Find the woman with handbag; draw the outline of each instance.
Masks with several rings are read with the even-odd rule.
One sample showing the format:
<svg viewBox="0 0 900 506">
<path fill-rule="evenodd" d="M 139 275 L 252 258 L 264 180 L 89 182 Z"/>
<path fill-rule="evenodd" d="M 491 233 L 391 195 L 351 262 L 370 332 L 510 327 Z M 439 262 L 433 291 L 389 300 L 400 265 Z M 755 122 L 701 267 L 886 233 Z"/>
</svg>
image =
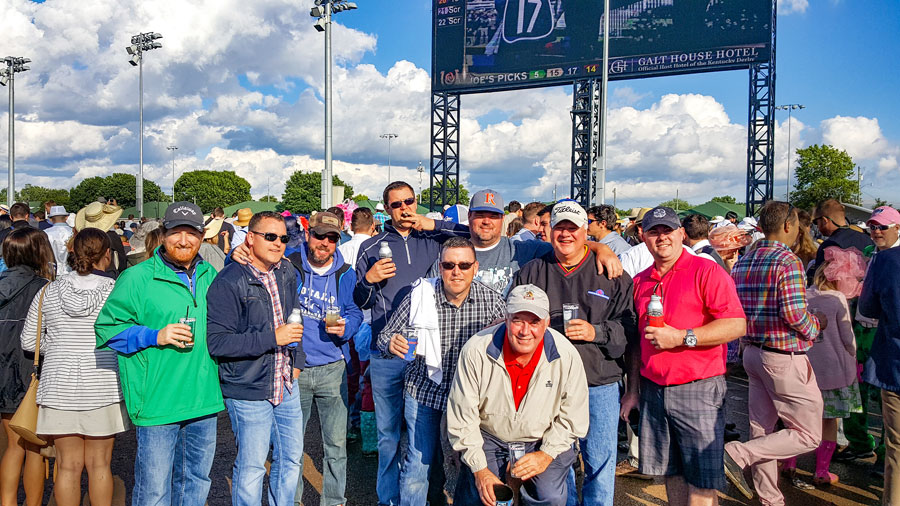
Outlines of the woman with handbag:
<svg viewBox="0 0 900 506">
<path fill-rule="evenodd" d="M 26 496 L 26 506 L 38 506 L 42 503 L 44 484 L 44 466 L 39 447 L 27 442 L 11 429 L 10 420 L 22 401 L 30 383 L 34 356 L 23 353 L 19 339 L 29 307 L 38 292 L 52 277 L 55 271 L 53 254 L 47 235 L 34 228 L 24 227 L 13 230 L 2 243 L 3 257 L 8 267 L 0 276 L 0 415 L 8 443 L 7 448 L 0 460 L 0 503 L 4 506 L 16 506 L 19 481 L 24 461 L 24 485 Z"/>
<path fill-rule="evenodd" d="M 75 235 L 68 259 L 73 272 L 63 276 L 48 285 L 44 299 L 36 298 L 30 307 L 21 337 L 22 349 L 34 351 L 39 334 L 41 340 L 39 347 L 43 362 L 37 394 L 37 434 L 52 441 L 55 447 L 59 469 L 55 477 L 54 496 L 58 506 L 78 506 L 81 501 L 81 480 L 83 470 L 87 469 L 90 503 L 96 506 L 110 506 L 113 493 L 113 483 L 110 465 L 115 435 L 131 428 L 119 385 L 116 351 L 97 350 L 94 323 L 115 282 L 105 272 L 111 260 L 110 237 L 98 229 L 86 228 Z M 38 321 L 44 330 L 40 333 Z"/>
</svg>

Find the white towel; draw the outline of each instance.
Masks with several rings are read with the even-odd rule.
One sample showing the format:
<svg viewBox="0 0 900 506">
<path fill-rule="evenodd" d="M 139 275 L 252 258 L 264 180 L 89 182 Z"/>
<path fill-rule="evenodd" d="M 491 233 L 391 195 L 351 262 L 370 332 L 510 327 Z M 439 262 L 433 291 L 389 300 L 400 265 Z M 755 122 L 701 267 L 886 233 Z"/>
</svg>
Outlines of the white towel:
<svg viewBox="0 0 900 506">
<path fill-rule="evenodd" d="M 418 340 L 416 355 L 425 357 L 428 378 L 434 382 L 440 384 L 442 380 L 442 355 L 438 317 L 435 293 L 438 278 L 420 278 L 412 285 L 411 298 L 410 317 L 409 324 L 416 329 Z"/>
</svg>

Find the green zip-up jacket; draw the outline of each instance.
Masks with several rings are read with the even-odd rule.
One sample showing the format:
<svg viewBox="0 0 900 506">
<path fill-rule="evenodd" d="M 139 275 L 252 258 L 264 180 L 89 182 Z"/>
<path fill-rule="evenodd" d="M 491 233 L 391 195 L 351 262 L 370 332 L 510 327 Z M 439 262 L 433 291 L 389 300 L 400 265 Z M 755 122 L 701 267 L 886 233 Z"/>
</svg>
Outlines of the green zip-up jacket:
<svg viewBox="0 0 900 506">
<path fill-rule="evenodd" d="M 193 295 L 188 287 L 171 268 L 166 265 L 158 254 L 153 254 L 148 260 L 127 269 L 120 275 L 95 324 L 98 348 L 106 347 L 109 340 L 136 325 L 158 330 L 171 323 L 176 323 L 187 314 L 195 319 L 194 348 L 179 348 L 169 345 L 162 347 L 154 345 L 129 354 L 119 352 L 118 358 L 120 381 L 129 416 L 136 426 L 146 426 L 170 424 L 217 413 L 225 408 L 219 384 L 217 364 L 209 354 L 207 346 L 207 291 L 217 272 L 206 262 L 198 262 L 195 268 L 195 291 Z"/>
</svg>

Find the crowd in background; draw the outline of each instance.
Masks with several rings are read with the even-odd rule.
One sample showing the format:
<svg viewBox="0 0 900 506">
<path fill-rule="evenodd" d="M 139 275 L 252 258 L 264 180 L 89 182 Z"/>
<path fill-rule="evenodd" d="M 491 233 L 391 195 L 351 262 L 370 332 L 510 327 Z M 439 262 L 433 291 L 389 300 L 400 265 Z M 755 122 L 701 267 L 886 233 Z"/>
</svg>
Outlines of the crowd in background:
<svg viewBox="0 0 900 506">
<path fill-rule="evenodd" d="M 219 206 L 206 215 L 192 202 L 171 203 L 162 219 L 123 218 L 121 206 L 101 198 L 72 214 L 52 201 L 34 214 L 24 202 L 0 208 L 0 411 L 9 443 L 0 463 L 0 505 L 15 505 L 21 481 L 28 506 L 38 506 L 43 496 L 47 450 L 26 441 L 9 425 L 29 386 L 36 352 L 40 358 L 36 433 L 49 441 L 55 453 L 54 496 L 59 506 L 80 504 L 82 472 L 87 471 L 91 505 L 111 504 L 114 435 L 134 429 L 137 442 L 132 503 L 137 506 L 175 503 L 202 506 L 207 499 L 216 440 L 216 414 L 226 409 L 238 450 L 231 477 L 233 504 L 260 504 L 266 480 L 269 505 L 302 503 L 304 437 L 320 438 L 324 447 L 322 505 L 346 504 L 347 441 L 361 440 L 364 455 L 377 456 L 377 501 L 387 504 L 500 504 L 512 493 L 521 504 L 613 504 L 615 480 L 663 476 L 671 504 L 715 504 L 728 479 L 747 497 L 758 494 L 763 505 L 785 504 L 779 486 L 830 486 L 841 479 L 829 469 L 833 460 L 855 463 L 876 456 L 872 472 L 884 480 L 884 504 L 900 504 L 900 344 L 900 249 L 900 212 L 888 206 L 876 208 L 862 226 L 848 224 L 842 204 L 828 199 L 809 211 L 772 200 L 755 217 L 680 215 L 668 207 L 642 208 L 623 218 L 608 204 L 585 209 L 572 200 L 521 205 L 485 188 L 468 202 L 421 216 L 412 186 L 394 181 L 373 211 L 348 202 L 310 215 L 242 209 L 227 217 Z M 750 438 L 744 441 L 725 417 L 726 376 L 739 370 L 748 377 Z M 878 402 L 884 418 L 881 438 L 869 434 L 869 403 Z M 815 453 L 811 480 L 797 475 L 797 455 Z M 315 403 L 321 432 L 305 433 Z"/>
</svg>

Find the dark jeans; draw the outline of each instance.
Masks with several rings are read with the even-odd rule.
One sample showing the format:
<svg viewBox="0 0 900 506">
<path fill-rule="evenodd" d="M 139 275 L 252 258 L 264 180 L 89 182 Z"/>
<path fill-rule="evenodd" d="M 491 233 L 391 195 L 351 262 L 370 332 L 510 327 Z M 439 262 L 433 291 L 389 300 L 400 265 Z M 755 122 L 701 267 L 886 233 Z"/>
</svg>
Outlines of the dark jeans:
<svg viewBox="0 0 900 506">
<path fill-rule="evenodd" d="M 565 506 L 567 498 L 567 480 L 568 472 L 575 460 L 575 452 L 571 448 L 556 457 L 543 473 L 523 482 L 520 491 L 520 506 Z M 508 443 L 482 431 L 484 442 L 483 447 L 487 460 L 488 467 L 502 482 L 507 482 L 507 467 L 509 460 Z M 462 464 L 454 498 L 454 504 L 467 505 L 480 505 L 481 501 L 475 483 L 473 472 L 467 465 Z M 530 453 L 540 449 L 540 441 L 526 444 L 525 453 Z"/>
</svg>

